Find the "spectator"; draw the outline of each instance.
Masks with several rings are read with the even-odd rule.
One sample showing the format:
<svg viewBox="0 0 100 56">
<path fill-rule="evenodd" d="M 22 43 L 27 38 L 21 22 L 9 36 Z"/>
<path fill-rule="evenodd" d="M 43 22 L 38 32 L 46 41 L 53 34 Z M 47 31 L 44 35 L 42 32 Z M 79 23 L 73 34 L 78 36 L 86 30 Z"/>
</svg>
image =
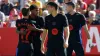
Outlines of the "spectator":
<svg viewBox="0 0 100 56">
<path fill-rule="evenodd" d="M 77 0 L 70 0 L 75 4 L 77 4 Z"/>
<path fill-rule="evenodd" d="M 84 3 L 85 1 L 88 6 L 91 4 L 96 4 L 96 1 L 98 0 L 84 0 Z"/>
<path fill-rule="evenodd" d="M 1 0 L 0 1 L 0 6 L 1 4 Z"/>
<path fill-rule="evenodd" d="M 19 2 L 15 2 L 14 7 L 18 10 L 20 10 L 20 6 Z"/>
<path fill-rule="evenodd" d="M 100 18 L 99 20 L 95 19 L 91 24 L 92 25 L 100 25 Z"/>
<path fill-rule="evenodd" d="M 48 2 L 54 2 L 59 5 L 59 4 L 58 0 L 48 0 Z"/>
<path fill-rule="evenodd" d="M 66 6 L 67 8 L 66 3 L 70 2 L 70 0 L 64 0 L 64 1 L 61 5 L 63 9 L 65 14 L 67 13 L 66 8 Z"/>
<path fill-rule="evenodd" d="M 43 13 L 42 18 L 43 16 L 44 21 L 45 19 L 44 18 L 49 15 L 48 11 L 46 10 L 44 10 Z"/>
<path fill-rule="evenodd" d="M 97 0 L 96 5 L 97 9 L 100 9 L 100 0 Z"/>
<path fill-rule="evenodd" d="M 80 13 L 80 5 L 78 4 L 76 4 L 76 12 Z"/>
<path fill-rule="evenodd" d="M 46 9 L 46 5 L 48 2 L 48 0 L 39 0 L 41 1 L 43 6 L 42 10 L 45 10 Z"/>
<path fill-rule="evenodd" d="M 13 7 L 14 6 L 10 3 L 8 3 L 8 0 L 2 0 L 1 9 L 0 9 L 4 14 L 8 16 L 9 15 L 11 10 Z"/>
<path fill-rule="evenodd" d="M 32 0 L 32 3 L 31 1 L 30 5 L 34 4 L 35 5 L 39 8 L 42 8 L 42 2 L 38 0 Z"/>
<path fill-rule="evenodd" d="M 3 27 L 8 27 L 9 23 L 9 16 L 5 16 L 5 22 L 3 22 Z"/>
<path fill-rule="evenodd" d="M 10 3 L 14 4 L 19 1 L 17 0 L 8 0 Z"/>
<path fill-rule="evenodd" d="M 24 8 L 29 8 L 30 6 L 31 5 L 27 2 L 26 4 L 25 2 Z"/>
<path fill-rule="evenodd" d="M 96 15 L 95 11 L 89 11 L 89 18 L 88 19 L 90 25 L 92 22 L 96 20 Z"/>
<path fill-rule="evenodd" d="M 32 1 L 30 0 L 19 0 L 20 5 L 20 9 L 24 8 L 26 4 L 27 4 L 31 5 Z"/>
<path fill-rule="evenodd" d="M 21 8 L 25 7 L 23 8 L 29 8 L 30 6 L 31 1 L 25 1 L 25 3 L 23 7 L 21 7 Z M 23 16 L 22 17 L 22 12 L 20 11 L 18 11 L 18 13 L 21 20 Z"/>
<path fill-rule="evenodd" d="M 88 24 L 91 24 L 94 20 L 95 22 L 96 16 L 96 14 L 95 10 L 96 8 L 95 4 L 90 4 L 92 5 L 89 5 L 87 12 L 85 15 L 86 19 L 87 17 Z"/>
<path fill-rule="evenodd" d="M 63 3 L 64 0 L 58 0 L 58 1 L 60 4 Z"/>
<path fill-rule="evenodd" d="M 48 2 L 57 2 L 57 0 L 48 0 Z"/>
<path fill-rule="evenodd" d="M 87 19 L 89 16 L 89 11 L 94 11 L 96 8 L 95 4 L 90 4 L 92 5 L 89 5 L 86 13 L 84 14 Z"/>
<path fill-rule="evenodd" d="M 4 13 L 0 11 L 0 27 L 3 27 L 3 23 L 5 22 L 5 17 Z"/>
<path fill-rule="evenodd" d="M 16 8 L 13 8 L 10 13 L 9 18 L 9 26 L 12 27 L 16 27 L 16 20 L 19 19 L 18 12 Z"/>
<path fill-rule="evenodd" d="M 79 10 L 81 14 L 85 14 L 87 9 L 87 5 L 84 1 L 83 3 L 83 0 L 77 0 L 77 4 L 80 5 L 80 9 Z"/>
<path fill-rule="evenodd" d="M 65 14 L 62 6 L 59 6 L 58 14 L 59 13 L 64 15 Z"/>
<path fill-rule="evenodd" d="M 42 6 L 43 5 L 49 0 L 39 0 L 42 2 Z"/>
</svg>

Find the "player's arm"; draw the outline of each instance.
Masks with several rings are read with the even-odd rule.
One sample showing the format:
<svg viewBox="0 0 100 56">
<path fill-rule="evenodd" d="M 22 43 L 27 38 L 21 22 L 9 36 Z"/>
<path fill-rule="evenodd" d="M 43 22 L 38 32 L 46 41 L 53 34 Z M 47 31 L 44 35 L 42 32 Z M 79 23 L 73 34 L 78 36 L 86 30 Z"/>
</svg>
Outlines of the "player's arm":
<svg viewBox="0 0 100 56">
<path fill-rule="evenodd" d="M 46 38 L 47 33 L 47 29 L 44 29 L 41 37 L 42 37 L 42 43 L 43 45 Z"/>
<path fill-rule="evenodd" d="M 86 33 L 88 41 L 89 41 L 89 47 L 93 47 L 92 41 L 90 37 L 90 34 L 89 33 L 87 24 L 86 23 L 83 27 Z"/>
<path fill-rule="evenodd" d="M 86 33 L 87 37 L 87 39 L 91 39 L 88 31 L 88 27 L 86 23 L 83 27 Z"/>
<path fill-rule="evenodd" d="M 16 31 L 19 35 L 20 34 L 25 35 L 26 33 L 26 31 L 19 31 L 17 28 Z"/>
<path fill-rule="evenodd" d="M 63 21 L 64 31 L 65 35 L 64 36 L 65 38 L 64 43 L 64 47 L 67 48 L 68 46 L 69 34 L 70 34 L 69 29 L 67 17 L 65 16 Z"/>
<path fill-rule="evenodd" d="M 64 42 L 65 46 L 63 47 L 67 48 L 68 46 L 68 42 L 70 33 L 69 30 L 69 26 L 68 26 L 64 28 L 64 33 L 67 33 L 63 36 L 65 36 L 65 44 Z M 67 45 L 66 46 L 66 44 L 67 44 Z"/>
<path fill-rule="evenodd" d="M 88 26 L 87 26 L 85 17 L 82 15 L 81 16 L 81 21 L 80 21 L 82 26 L 83 26 L 84 29 L 86 33 L 88 41 L 89 41 L 89 46 L 92 47 L 92 41 L 90 37 L 89 31 L 88 30 Z"/>
<path fill-rule="evenodd" d="M 44 22 L 43 18 L 41 17 L 38 19 L 40 28 L 36 28 L 36 27 L 33 23 L 33 26 L 28 26 L 29 29 L 33 31 L 36 31 L 43 32 Z"/>
<path fill-rule="evenodd" d="M 32 27 L 33 28 L 32 31 L 36 31 L 43 32 L 43 31 L 42 27 L 41 29 Z"/>
<path fill-rule="evenodd" d="M 44 45 L 46 38 L 48 30 L 46 29 L 44 29 L 41 37 L 42 39 L 41 50 L 42 53 L 44 54 L 46 51 Z"/>
<path fill-rule="evenodd" d="M 44 21 L 42 17 L 41 17 L 38 19 L 40 28 L 41 29 L 37 28 L 35 29 L 38 30 L 36 31 L 43 32 L 44 25 Z"/>
<path fill-rule="evenodd" d="M 26 33 L 26 31 L 20 31 L 20 27 L 22 26 L 18 26 L 20 20 L 16 20 L 16 33 L 25 35 Z"/>
<path fill-rule="evenodd" d="M 46 38 L 48 31 L 48 21 L 47 16 L 45 19 L 43 32 L 41 36 L 42 40 L 41 48 L 41 52 L 44 54 L 46 51 L 44 47 L 44 45 Z"/>
<path fill-rule="evenodd" d="M 34 26 L 28 26 L 26 27 L 32 31 L 36 31 L 43 32 L 43 29 L 36 28 L 35 24 Z"/>
<path fill-rule="evenodd" d="M 16 33 L 20 34 L 18 33 L 20 33 L 18 24 L 19 22 L 19 20 L 16 20 Z"/>
</svg>

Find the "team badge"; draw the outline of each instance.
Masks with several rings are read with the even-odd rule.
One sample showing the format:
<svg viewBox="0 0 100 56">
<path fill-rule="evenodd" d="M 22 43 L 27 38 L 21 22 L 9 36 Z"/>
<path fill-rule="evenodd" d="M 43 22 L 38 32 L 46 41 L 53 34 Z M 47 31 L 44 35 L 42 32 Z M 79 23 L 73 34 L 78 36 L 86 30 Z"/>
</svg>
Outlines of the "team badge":
<svg viewBox="0 0 100 56">
<path fill-rule="evenodd" d="M 69 25 L 69 29 L 72 30 L 73 30 L 73 26 L 71 25 Z"/>
<path fill-rule="evenodd" d="M 58 29 L 57 28 L 53 28 L 52 31 L 52 35 L 57 35 L 58 33 Z"/>
</svg>

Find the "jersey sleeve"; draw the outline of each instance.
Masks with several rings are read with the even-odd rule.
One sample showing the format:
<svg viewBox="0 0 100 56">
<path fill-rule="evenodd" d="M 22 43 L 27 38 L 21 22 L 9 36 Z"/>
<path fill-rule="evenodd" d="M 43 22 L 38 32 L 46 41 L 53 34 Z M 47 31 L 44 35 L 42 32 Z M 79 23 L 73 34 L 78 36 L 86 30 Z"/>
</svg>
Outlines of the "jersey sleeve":
<svg viewBox="0 0 100 56">
<path fill-rule="evenodd" d="M 63 21 L 63 25 L 64 27 L 68 26 L 68 20 L 66 16 L 64 14 Z"/>
<path fill-rule="evenodd" d="M 80 19 L 81 26 L 84 26 L 86 23 L 86 19 L 84 15 L 80 15 L 81 18 Z"/>
<path fill-rule="evenodd" d="M 44 21 L 42 17 L 41 18 L 40 16 L 39 21 L 40 28 L 43 28 L 44 26 Z"/>
<path fill-rule="evenodd" d="M 16 20 L 16 27 L 18 27 L 18 20 Z"/>
<path fill-rule="evenodd" d="M 48 20 L 46 16 L 45 18 L 44 22 L 45 21 L 44 25 L 44 29 L 48 29 Z"/>
<path fill-rule="evenodd" d="M 20 30 L 20 27 L 19 20 L 16 20 L 16 29 L 19 30 Z"/>
</svg>

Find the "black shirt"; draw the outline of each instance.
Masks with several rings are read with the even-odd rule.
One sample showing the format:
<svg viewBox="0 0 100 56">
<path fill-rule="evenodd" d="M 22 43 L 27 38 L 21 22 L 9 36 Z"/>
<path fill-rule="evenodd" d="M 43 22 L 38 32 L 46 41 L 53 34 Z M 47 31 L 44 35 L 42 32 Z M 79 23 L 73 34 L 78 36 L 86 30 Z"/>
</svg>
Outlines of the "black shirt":
<svg viewBox="0 0 100 56">
<path fill-rule="evenodd" d="M 68 26 L 68 22 L 66 17 L 64 15 L 60 14 L 56 15 L 58 16 L 53 17 L 52 15 L 48 15 L 45 19 L 45 29 L 49 30 L 48 31 L 48 44 L 47 45 L 48 47 L 53 46 L 63 46 L 63 37 L 64 39 L 63 35 L 64 27 Z"/>
<path fill-rule="evenodd" d="M 18 31 L 26 31 L 26 34 L 25 35 L 19 34 L 19 43 L 29 43 L 33 40 L 30 39 L 32 39 L 31 35 L 31 31 L 26 27 L 30 26 L 28 25 L 33 26 L 31 20 L 23 18 L 24 19 L 20 19 L 16 21 L 16 26 Z"/>
<path fill-rule="evenodd" d="M 85 17 L 82 15 L 78 13 L 73 14 L 75 15 L 66 14 L 66 15 L 68 19 L 70 31 L 69 43 L 73 43 L 80 42 L 81 44 L 81 31 L 82 25 L 83 27 L 86 23 Z"/>
<path fill-rule="evenodd" d="M 29 17 L 32 22 L 36 27 L 36 28 L 41 29 L 44 27 L 44 22 L 43 18 L 38 16 L 35 18 L 31 18 L 31 16 L 29 16 Z M 31 33 L 33 38 L 33 42 L 40 42 L 40 38 L 41 32 L 37 31 L 32 31 L 32 33 Z"/>
</svg>

